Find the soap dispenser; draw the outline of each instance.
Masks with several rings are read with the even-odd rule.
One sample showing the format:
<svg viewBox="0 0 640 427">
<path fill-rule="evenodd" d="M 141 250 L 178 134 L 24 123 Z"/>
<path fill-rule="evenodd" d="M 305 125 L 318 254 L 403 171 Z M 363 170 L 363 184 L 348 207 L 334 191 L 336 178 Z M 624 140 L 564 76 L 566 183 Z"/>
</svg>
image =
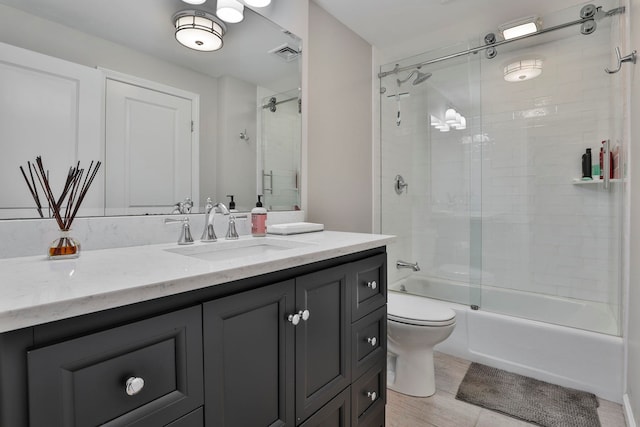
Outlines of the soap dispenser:
<svg viewBox="0 0 640 427">
<path fill-rule="evenodd" d="M 252 209 L 251 214 L 252 236 L 257 237 L 264 237 L 266 234 L 266 230 L 267 210 L 263 206 L 261 200 L 262 195 L 258 195 L 258 200 L 256 204 L 256 207 Z"/>
<path fill-rule="evenodd" d="M 234 200 L 235 195 L 229 195 L 225 196 L 230 198 L 229 206 L 229 211 L 234 210 L 234 212 L 236 208 L 236 204 Z"/>
</svg>

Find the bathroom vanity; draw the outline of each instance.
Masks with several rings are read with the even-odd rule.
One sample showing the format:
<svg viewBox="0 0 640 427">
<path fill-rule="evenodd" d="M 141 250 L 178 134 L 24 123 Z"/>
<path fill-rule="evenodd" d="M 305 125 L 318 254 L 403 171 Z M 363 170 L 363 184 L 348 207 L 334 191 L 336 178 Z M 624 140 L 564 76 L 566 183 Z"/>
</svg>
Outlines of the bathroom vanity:
<svg viewBox="0 0 640 427">
<path fill-rule="evenodd" d="M 41 256 L 0 260 L 3 281 L 0 293 L 0 426 L 172 426 L 383 426 L 386 391 L 386 245 L 392 237 L 352 233 L 322 232 L 295 236 L 258 238 L 244 237 L 234 242 L 199 243 L 184 247 L 170 244 L 88 251 L 75 261 L 48 261 Z"/>
</svg>

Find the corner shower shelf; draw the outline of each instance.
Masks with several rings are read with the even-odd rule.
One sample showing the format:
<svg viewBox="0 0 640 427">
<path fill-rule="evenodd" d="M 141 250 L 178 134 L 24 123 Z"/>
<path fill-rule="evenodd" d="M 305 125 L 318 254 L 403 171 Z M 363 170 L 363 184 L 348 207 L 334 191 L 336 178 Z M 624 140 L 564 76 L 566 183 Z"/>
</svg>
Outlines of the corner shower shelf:
<svg viewBox="0 0 640 427">
<path fill-rule="evenodd" d="M 603 179 L 583 180 L 580 178 L 573 178 L 572 183 L 575 185 L 592 185 L 601 183 L 605 183 Z M 608 181 L 612 183 L 617 182 L 621 182 L 621 179 L 611 179 Z"/>
</svg>

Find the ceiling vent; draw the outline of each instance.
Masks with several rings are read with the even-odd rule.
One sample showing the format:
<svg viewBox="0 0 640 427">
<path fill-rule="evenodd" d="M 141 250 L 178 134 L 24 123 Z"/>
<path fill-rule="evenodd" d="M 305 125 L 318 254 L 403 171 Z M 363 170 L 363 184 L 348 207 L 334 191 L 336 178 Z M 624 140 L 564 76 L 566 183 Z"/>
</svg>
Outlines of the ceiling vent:
<svg viewBox="0 0 640 427">
<path fill-rule="evenodd" d="M 273 54 L 277 56 L 286 62 L 290 62 L 296 59 L 300 55 L 300 51 L 292 46 L 288 44 L 284 44 L 269 51 L 269 53 Z"/>
</svg>

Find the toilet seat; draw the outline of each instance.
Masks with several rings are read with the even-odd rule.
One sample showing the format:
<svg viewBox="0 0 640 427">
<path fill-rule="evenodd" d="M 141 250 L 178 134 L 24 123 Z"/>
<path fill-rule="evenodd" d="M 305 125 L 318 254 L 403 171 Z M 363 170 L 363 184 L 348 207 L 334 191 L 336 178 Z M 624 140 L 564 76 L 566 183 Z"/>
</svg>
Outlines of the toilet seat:
<svg viewBox="0 0 640 427">
<path fill-rule="evenodd" d="M 455 311 L 448 307 L 426 298 L 405 293 L 389 292 L 388 295 L 387 316 L 389 320 L 417 326 L 423 326 L 440 327 L 455 324 Z"/>
</svg>

